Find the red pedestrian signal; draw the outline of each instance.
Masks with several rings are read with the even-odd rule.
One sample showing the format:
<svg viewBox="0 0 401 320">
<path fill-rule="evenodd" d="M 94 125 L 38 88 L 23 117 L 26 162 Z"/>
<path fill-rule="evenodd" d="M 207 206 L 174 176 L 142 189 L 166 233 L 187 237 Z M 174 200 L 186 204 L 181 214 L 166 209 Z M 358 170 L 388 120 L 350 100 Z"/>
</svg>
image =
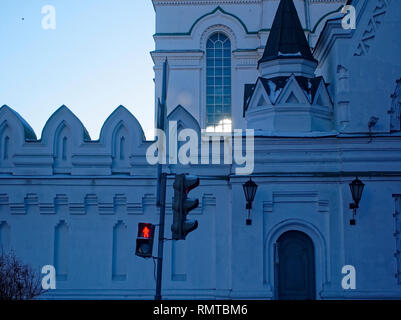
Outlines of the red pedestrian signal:
<svg viewBox="0 0 401 320">
<path fill-rule="evenodd" d="M 135 254 L 138 256 L 146 258 L 152 257 L 153 245 L 154 234 L 155 226 L 149 223 L 138 223 L 138 231 L 136 243 L 136 250 Z"/>
<path fill-rule="evenodd" d="M 144 238 L 149 238 L 149 234 L 150 230 L 146 225 L 142 231 L 142 232 Z"/>
</svg>

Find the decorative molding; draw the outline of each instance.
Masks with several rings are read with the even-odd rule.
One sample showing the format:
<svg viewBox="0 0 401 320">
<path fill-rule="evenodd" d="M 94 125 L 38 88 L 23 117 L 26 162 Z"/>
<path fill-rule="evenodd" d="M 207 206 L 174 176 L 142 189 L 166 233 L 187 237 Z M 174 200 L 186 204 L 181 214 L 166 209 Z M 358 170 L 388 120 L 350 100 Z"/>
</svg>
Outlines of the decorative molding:
<svg viewBox="0 0 401 320">
<path fill-rule="evenodd" d="M 54 200 L 54 203 L 55 207 L 60 206 L 67 206 L 68 204 L 68 199 L 67 195 L 63 194 L 57 194 Z M 92 196 L 96 197 L 96 199 L 97 199 L 96 195 L 94 195 L 88 194 L 87 196 L 86 194 L 85 200 L 86 200 Z"/>
<path fill-rule="evenodd" d="M 71 203 L 69 206 L 70 214 L 73 215 L 85 215 L 86 213 L 86 208 L 85 204 L 75 203 Z"/>
<path fill-rule="evenodd" d="M 326 18 L 327 18 L 331 15 L 337 13 L 339 13 L 343 7 L 343 5 L 342 5 L 337 9 L 327 13 L 318 19 L 314 26 L 310 31 L 313 35 L 315 33 L 317 28 L 322 21 Z M 340 2 L 344 3 L 346 1 L 342 0 L 344 1 L 337 1 L 336 2 Z M 314 2 L 319 2 L 317 1 L 316 1 Z M 335 2 L 335 1 L 333 1 L 331 2 Z M 322 2 L 321 0 L 320 2 Z"/>
<path fill-rule="evenodd" d="M 318 200 L 318 192 L 316 191 L 274 191 L 273 194 L 273 203 L 295 203 L 293 202 L 300 203 L 310 203 L 317 202 Z"/>
<path fill-rule="evenodd" d="M 317 205 L 317 212 L 325 214 L 325 213 L 329 213 L 329 200 L 320 199 L 318 191 L 273 191 L 273 201 L 263 201 L 263 214 L 269 214 L 273 213 L 274 208 L 274 204 L 279 203 L 313 203 Z"/>
<path fill-rule="evenodd" d="M 236 48 L 237 39 L 235 33 L 232 29 L 225 25 L 221 24 L 214 24 L 206 29 L 202 34 L 200 40 L 201 38 L 200 43 L 202 49 L 206 50 L 206 43 L 209 38 L 213 33 L 218 32 L 222 32 L 226 34 L 229 39 L 230 39 L 232 48 Z"/>
<path fill-rule="evenodd" d="M 357 46 L 354 56 L 363 56 L 367 55 L 370 49 L 371 45 L 376 36 L 376 34 L 382 23 L 383 18 L 387 12 L 391 0 L 377 0 L 376 4 L 366 27 Z"/>
<path fill-rule="evenodd" d="M 142 199 L 142 203 L 129 203 L 126 196 L 123 194 L 115 194 L 112 203 L 99 203 L 97 194 L 89 194 L 85 195 L 83 203 L 70 203 L 68 200 L 68 196 L 64 194 L 56 194 L 52 203 L 40 203 L 38 195 L 34 193 L 28 193 L 24 198 L 24 203 L 9 203 L 9 199 L 8 194 L 0 194 L 0 206 L 3 206 L 2 212 L 8 212 L 5 210 L 8 206 L 10 214 L 15 215 L 24 215 L 28 214 L 28 208 L 32 208 L 34 212 L 37 212 L 42 215 L 68 214 L 73 215 L 86 215 L 93 211 L 97 212 L 100 215 L 113 215 L 118 214 L 139 215 L 143 215 L 146 207 L 151 206 L 156 207 L 156 197 L 152 194 L 145 194 Z M 205 195 L 208 202 L 213 201 Z"/>
<path fill-rule="evenodd" d="M 156 6 L 172 6 L 193 5 L 197 6 L 202 5 L 210 5 L 214 4 L 218 5 L 223 4 L 260 4 L 264 0 L 153 0 L 153 4 Z M 311 3 L 344 3 L 346 0 L 310 0 Z"/>
<path fill-rule="evenodd" d="M 134 204 L 127 204 L 126 208 L 127 212 L 127 214 L 132 215 L 142 215 L 143 213 L 142 207 L 141 204 L 137 203 L 139 204 L 132 203 Z"/>
<path fill-rule="evenodd" d="M 330 213 L 329 212 L 329 201 L 327 200 L 318 200 L 318 212 L 324 214 Z"/>
<path fill-rule="evenodd" d="M 263 213 L 265 214 L 272 213 L 273 211 L 273 201 L 264 201 L 263 204 Z"/>
<path fill-rule="evenodd" d="M 271 28 L 262 28 L 256 31 L 249 31 L 245 23 L 236 15 L 225 10 L 220 7 L 221 4 L 244 4 L 261 3 L 262 0 L 204 0 L 200 1 L 192 0 L 188 1 L 182 0 L 184 1 L 155 1 L 154 4 L 157 5 L 170 5 L 174 6 L 193 5 L 217 5 L 217 7 L 213 10 L 204 14 L 195 20 L 187 32 L 158 32 L 154 34 L 154 37 L 165 36 L 190 36 L 193 30 L 198 23 L 203 19 L 218 12 L 230 16 L 239 22 L 247 35 L 257 35 L 263 32 L 270 32 Z M 309 0 L 313 3 L 341 3 L 342 5 L 337 9 L 329 12 L 320 17 L 311 30 L 304 28 L 305 32 L 315 33 L 318 26 L 322 21 L 332 14 L 340 12 L 346 0 Z"/>
<path fill-rule="evenodd" d="M 54 205 L 52 204 L 39 204 L 39 210 L 40 214 L 47 215 L 51 215 L 56 214 L 56 210 Z"/>
<path fill-rule="evenodd" d="M 80 120 L 66 107 L 62 106 L 48 119 L 42 132 L 40 140 L 31 138 L 27 140 L 23 138 L 25 129 L 22 124 L 27 123 L 21 116 L 17 117 L 15 111 L 4 105 L 0 110 L 0 141 L 8 141 L 3 147 L 6 151 L 6 157 L 2 156 L 0 162 L 0 173 L 6 175 L 52 176 L 56 174 L 83 175 L 88 174 L 92 176 L 107 175 L 114 173 L 122 173 L 128 175 L 138 175 L 133 166 L 142 167 L 147 164 L 146 159 L 146 148 L 153 141 L 146 141 L 141 126 L 134 116 L 123 106 L 116 108 L 103 124 L 100 134 L 99 140 L 91 140 Z M 125 146 L 122 157 L 118 159 L 114 155 L 122 138 Z M 155 169 L 147 166 L 148 171 L 138 170 L 138 174 L 149 173 Z M 68 145 L 66 154 L 59 154 L 60 150 L 64 150 L 64 144 Z"/>
<path fill-rule="evenodd" d="M 326 59 L 328 56 L 333 46 L 338 39 L 342 38 L 346 39 L 350 39 L 353 33 L 351 29 L 345 30 L 341 25 L 341 21 L 340 17 L 335 19 L 328 19 L 325 26 L 321 32 L 317 41 L 314 48 L 313 53 L 314 58 L 318 61 L 318 68 L 325 64 Z"/>
<path fill-rule="evenodd" d="M 14 215 L 25 215 L 26 213 L 26 209 L 25 204 L 10 204 L 9 206 L 11 214 Z"/>
<path fill-rule="evenodd" d="M 221 4 L 247 4 L 260 3 L 263 1 L 261 0 L 153 0 L 153 4 L 159 6 L 171 6 L 192 5 L 202 5 Z"/>
<path fill-rule="evenodd" d="M 152 212 L 153 213 L 157 211 L 156 209 L 157 199 L 155 195 L 153 194 L 145 194 L 142 198 L 142 203 L 140 204 L 131 204 L 130 206 L 130 210 L 131 214 L 145 214 L 145 211 L 151 210 Z M 141 206 L 141 208 L 138 207 Z"/>
<path fill-rule="evenodd" d="M 337 124 L 343 131 L 348 124 L 350 120 L 350 111 L 349 107 L 350 103 L 349 98 L 349 73 L 348 69 L 342 65 L 337 65 L 337 93 L 336 97 L 337 101 L 337 111 L 336 118 Z"/>
<path fill-rule="evenodd" d="M 234 59 L 232 61 L 234 68 L 250 68 L 253 70 L 257 69 L 258 63 L 260 56 L 257 50 L 252 49 L 246 50 L 240 50 L 236 49 L 238 50 L 233 50 L 232 54 Z"/>
<path fill-rule="evenodd" d="M 216 205 L 216 197 L 212 194 L 204 194 L 202 198 L 202 207 L 205 208 L 211 206 L 211 207 L 215 207 Z"/>
<path fill-rule="evenodd" d="M 391 96 L 392 101 L 391 104 L 391 108 L 388 112 L 391 116 L 390 130 L 393 131 L 400 131 L 401 129 L 401 77 L 400 79 L 396 81 L 396 88 L 394 92 Z"/>
<path fill-rule="evenodd" d="M 255 35 L 259 32 L 250 32 L 246 26 L 246 24 L 237 16 L 233 14 L 226 11 L 219 6 L 218 5 L 215 9 L 201 16 L 197 19 L 195 21 L 190 28 L 188 32 L 174 33 L 157 33 L 153 36 L 175 36 L 173 35 L 182 36 L 187 36 L 191 35 L 193 30 L 195 27 L 201 20 L 218 12 L 222 14 L 224 14 L 233 18 L 239 22 L 243 28 L 247 35 L 248 34 L 255 34 Z M 219 3 L 215 3 L 220 5 L 220 0 Z"/>
<path fill-rule="evenodd" d="M 9 201 L 9 199 L 8 194 L 0 194 L 0 205 L 8 205 Z"/>
<path fill-rule="evenodd" d="M 200 50 L 156 50 L 151 52 L 151 56 L 153 60 L 154 64 L 154 70 L 160 72 L 163 70 L 163 65 L 167 57 L 169 64 L 169 69 L 182 69 L 195 68 L 200 69 L 202 66 L 200 62 L 204 56 L 204 51 Z"/>
<path fill-rule="evenodd" d="M 114 205 L 109 203 L 101 203 L 103 204 L 99 204 L 98 209 L 100 215 L 113 215 L 114 213 Z"/>
</svg>

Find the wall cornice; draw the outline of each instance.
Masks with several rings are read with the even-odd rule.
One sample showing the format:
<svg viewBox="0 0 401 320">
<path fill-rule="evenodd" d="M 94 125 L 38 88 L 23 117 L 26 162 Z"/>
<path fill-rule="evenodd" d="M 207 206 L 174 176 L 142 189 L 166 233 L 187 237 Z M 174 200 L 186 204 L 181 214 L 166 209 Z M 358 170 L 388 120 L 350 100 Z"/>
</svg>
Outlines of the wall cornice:
<svg viewBox="0 0 401 320">
<path fill-rule="evenodd" d="M 193 5 L 207 5 L 218 4 L 216 5 L 225 4 L 257 4 L 262 3 L 263 0 L 153 0 L 153 4 L 156 6 L 170 6 Z M 344 2 L 344 0 L 310 0 L 311 3 L 337 3 Z"/>
<path fill-rule="evenodd" d="M 214 5 L 229 4 L 249 4 L 260 3 L 263 1 L 261 0 L 153 0 L 153 4 L 157 6 L 171 6 L 192 5 L 211 5 L 216 4 Z"/>
</svg>

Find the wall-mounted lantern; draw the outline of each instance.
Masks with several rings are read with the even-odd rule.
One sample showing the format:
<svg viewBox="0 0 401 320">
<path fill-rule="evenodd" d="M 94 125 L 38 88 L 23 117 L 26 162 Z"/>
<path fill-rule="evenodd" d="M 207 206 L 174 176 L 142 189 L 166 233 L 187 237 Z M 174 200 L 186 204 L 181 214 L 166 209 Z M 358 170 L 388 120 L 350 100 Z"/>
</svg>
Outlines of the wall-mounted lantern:
<svg viewBox="0 0 401 320">
<path fill-rule="evenodd" d="M 250 211 L 252 208 L 252 203 L 255 197 L 256 192 L 258 187 L 256 183 L 250 179 L 245 183 L 243 184 L 243 188 L 247 204 L 246 203 L 246 208 L 248 211 L 248 217 L 246 221 L 246 225 L 250 225 L 252 224 L 252 220 L 250 218 Z"/>
<path fill-rule="evenodd" d="M 360 180 L 359 180 L 357 176 L 355 180 L 354 180 L 349 184 L 352 196 L 354 202 L 349 204 L 349 208 L 353 210 L 353 216 L 351 220 L 350 221 L 350 225 L 355 225 L 356 223 L 355 219 L 356 211 L 359 207 L 359 203 L 364 189 L 365 184 Z"/>
</svg>

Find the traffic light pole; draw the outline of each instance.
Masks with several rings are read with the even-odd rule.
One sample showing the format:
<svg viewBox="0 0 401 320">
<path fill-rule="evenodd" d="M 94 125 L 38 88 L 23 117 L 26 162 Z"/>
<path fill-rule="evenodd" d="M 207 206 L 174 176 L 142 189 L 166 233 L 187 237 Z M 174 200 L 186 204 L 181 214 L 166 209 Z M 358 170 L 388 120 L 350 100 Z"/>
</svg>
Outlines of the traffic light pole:
<svg viewBox="0 0 401 320">
<path fill-rule="evenodd" d="M 158 247 L 157 266 L 157 270 L 156 289 L 155 300 L 161 300 L 162 273 L 163 261 L 164 238 L 165 218 L 166 189 L 167 174 L 163 173 L 162 164 L 160 161 L 158 165 L 157 178 L 157 204 L 160 208 L 159 223 L 159 236 Z M 167 57 L 163 64 L 162 87 L 161 99 L 158 103 L 157 122 L 157 129 L 165 131 L 166 109 L 167 87 Z"/>
<path fill-rule="evenodd" d="M 158 204 L 160 208 L 159 225 L 158 253 L 157 260 L 157 268 L 156 289 L 155 300 L 161 300 L 162 273 L 163 261 L 164 239 L 165 217 L 166 190 L 166 186 L 167 174 L 165 173 L 159 172 L 159 199 Z"/>
<path fill-rule="evenodd" d="M 159 230 L 158 249 L 157 264 L 157 268 L 156 289 L 155 300 L 161 300 L 162 298 L 161 292 L 162 282 L 163 255 L 165 236 L 164 237 L 165 224 L 165 216 L 166 194 L 166 185 L 168 176 L 175 176 L 175 174 L 170 173 L 170 174 L 162 172 L 162 165 L 159 163 L 158 168 L 157 178 L 158 176 L 157 186 L 158 190 L 157 191 L 157 204 L 160 208 L 159 221 Z M 202 176 L 206 179 L 221 180 L 229 180 L 228 176 Z"/>
</svg>

